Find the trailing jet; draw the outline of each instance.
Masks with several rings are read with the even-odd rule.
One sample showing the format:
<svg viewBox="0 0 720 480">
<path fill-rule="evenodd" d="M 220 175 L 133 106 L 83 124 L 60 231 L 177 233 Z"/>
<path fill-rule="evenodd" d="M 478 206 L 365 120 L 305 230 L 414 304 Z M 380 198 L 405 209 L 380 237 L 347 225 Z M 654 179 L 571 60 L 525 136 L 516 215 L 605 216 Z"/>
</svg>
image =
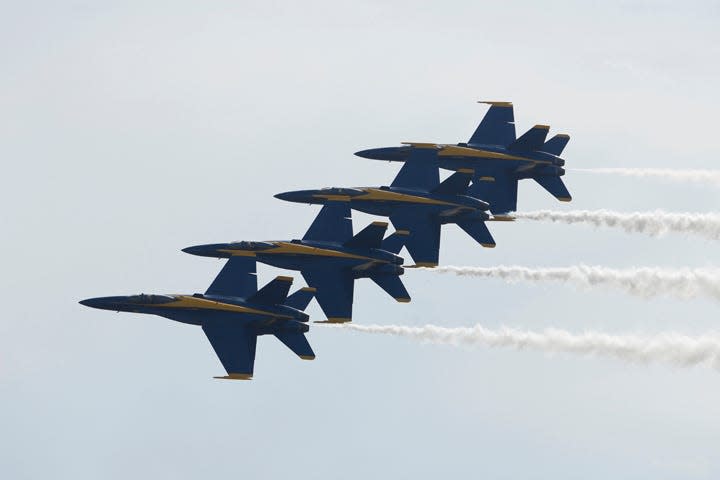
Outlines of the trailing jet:
<svg viewBox="0 0 720 480">
<path fill-rule="evenodd" d="M 409 232 L 405 245 L 417 266 L 433 267 L 438 265 L 441 229 L 442 224 L 455 223 L 484 247 L 495 247 L 495 242 L 484 222 L 489 219 L 487 203 L 466 195 L 473 174 L 472 170 L 460 169 L 440 184 L 436 153 L 425 149 L 412 150 L 398 174 L 390 186 L 347 188 L 330 188 L 279 193 L 275 198 L 298 203 L 325 204 L 339 201 L 348 203 L 353 209 L 371 214 L 389 217 L 396 229 Z"/>
<path fill-rule="evenodd" d="M 516 138 L 513 107 L 511 102 L 478 102 L 490 104 L 489 110 L 467 143 L 451 144 L 419 143 L 404 142 L 402 146 L 370 149 L 356 152 L 358 156 L 373 159 L 403 162 L 410 158 L 412 151 L 424 149 L 437 153 L 440 167 L 451 170 L 470 169 L 474 170 L 473 184 L 468 193 L 490 203 L 490 210 L 494 215 L 517 211 L 517 189 L 519 180 L 529 178 L 533 179 L 560 201 L 569 202 L 572 198 L 561 178 L 565 173 L 564 167 L 565 162 L 560 156 L 570 138 L 565 134 L 559 134 L 546 141 L 549 127 L 545 125 L 536 125 L 520 137 Z"/>
<path fill-rule="evenodd" d="M 302 288 L 288 297 L 288 293 L 292 283 L 292 278 L 279 276 L 258 291 L 254 260 L 246 257 L 231 257 L 204 294 L 182 295 L 151 295 L 147 294 L 93 298 L 81 301 L 84 306 L 108 310 L 153 314 L 183 323 L 201 326 L 228 374 L 221 379 L 250 379 L 253 375 L 257 336 L 272 334 L 302 359 L 313 360 L 315 355 L 304 334 L 310 329 L 307 324 L 309 317 L 303 312 L 313 297 L 315 290 L 311 288 Z"/>
<path fill-rule="evenodd" d="M 383 240 L 388 223 L 374 222 L 353 237 L 350 206 L 347 202 L 329 202 L 319 213 L 302 240 L 278 241 L 244 241 L 194 246 L 182 250 L 187 253 L 202 256 L 225 258 L 248 257 L 266 264 L 281 268 L 300 271 L 308 284 L 317 289 L 316 298 L 326 316 L 329 323 L 351 322 L 354 285 L 355 278 L 369 278 L 399 302 L 410 302 L 410 297 L 398 275 L 403 275 L 403 258 L 397 255 L 403 246 L 407 232 L 397 232 Z"/>
</svg>

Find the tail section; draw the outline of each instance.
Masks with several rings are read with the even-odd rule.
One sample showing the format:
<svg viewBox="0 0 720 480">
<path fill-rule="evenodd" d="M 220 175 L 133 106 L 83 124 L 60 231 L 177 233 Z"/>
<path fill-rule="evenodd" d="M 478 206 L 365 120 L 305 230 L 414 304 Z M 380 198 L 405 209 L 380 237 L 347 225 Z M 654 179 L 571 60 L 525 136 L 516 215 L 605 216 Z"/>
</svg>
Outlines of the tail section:
<svg viewBox="0 0 720 480">
<path fill-rule="evenodd" d="M 410 233 L 408 230 L 396 230 L 393 234 L 384 239 L 382 243 L 381 249 L 395 254 L 398 254 L 405 244 Z"/>
<path fill-rule="evenodd" d="M 400 278 L 398 275 L 384 274 L 378 274 L 376 275 L 371 275 L 370 278 L 387 293 L 397 301 L 404 303 L 410 302 L 411 298 Z"/>
<path fill-rule="evenodd" d="M 312 299 L 315 295 L 317 289 L 310 287 L 305 287 L 298 290 L 288 297 L 284 304 L 287 306 L 302 311 L 306 309 Z"/>
<path fill-rule="evenodd" d="M 506 171 L 499 171 L 492 176 L 476 176 L 469 190 L 469 194 L 474 197 L 489 203 L 490 205 L 490 211 L 494 214 L 501 214 L 517 211 L 518 178 Z"/>
<path fill-rule="evenodd" d="M 466 193 L 473 175 L 474 171 L 470 169 L 460 169 L 445 180 L 432 191 L 432 193 L 452 195 L 453 194 L 464 194 Z"/>
<path fill-rule="evenodd" d="M 285 302 L 293 281 L 293 277 L 282 276 L 278 276 L 258 291 L 252 296 L 248 298 L 248 302 L 266 305 L 280 305 Z"/>
<path fill-rule="evenodd" d="M 344 246 L 351 248 L 380 248 L 382 244 L 384 235 L 388 225 L 386 222 L 373 222 L 353 237 L 344 243 Z"/>
<path fill-rule="evenodd" d="M 491 105 L 486 114 L 468 142 L 470 144 L 507 146 L 516 140 L 516 136 L 514 118 L 513 106 L 511 102 L 505 102 L 485 101 L 480 103 L 485 103 Z"/>
<path fill-rule="evenodd" d="M 559 200 L 565 202 L 571 202 L 572 197 L 560 176 L 540 176 L 538 177 L 534 177 L 534 180 L 555 197 Z"/>
<path fill-rule="evenodd" d="M 458 226 L 464 230 L 469 235 L 484 247 L 489 248 L 495 248 L 496 243 L 485 223 L 483 221 L 475 220 L 469 220 L 467 221 L 459 222 Z"/>
<path fill-rule="evenodd" d="M 546 125 L 536 125 L 529 130 L 514 142 L 508 146 L 508 151 L 527 152 L 539 150 L 543 147 L 546 138 L 550 127 Z"/>
<path fill-rule="evenodd" d="M 556 156 L 560 156 L 569 141 L 570 137 L 566 134 L 557 134 L 545 143 L 540 149 L 540 150 L 551 154 Z"/>
<path fill-rule="evenodd" d="M 300 332 L 278 332 L 273 335 L 291 350 L 299 357 L 304 360 L 311 360 L 315 359 L 315 355 L 304 333 Z"/>
</svg>

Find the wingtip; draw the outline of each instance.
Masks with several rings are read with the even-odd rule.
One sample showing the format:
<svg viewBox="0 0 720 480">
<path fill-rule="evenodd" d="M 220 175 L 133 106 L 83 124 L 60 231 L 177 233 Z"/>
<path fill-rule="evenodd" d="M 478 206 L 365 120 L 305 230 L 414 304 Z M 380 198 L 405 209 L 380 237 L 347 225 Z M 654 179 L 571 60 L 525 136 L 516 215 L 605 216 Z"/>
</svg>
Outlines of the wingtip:
<svg viewBox="0 0 720 480">
<path fill-rule="evenodd" d="M 513 106 L 512 102 L 504 101 L 494 101 L 484 100 L 480 100 L 476 102 L 479 103 L 484 104 L 488 104 L 495 107 L 511 107 Z"/>
<path fill-rule="evenodd" d="M 252 374 L 231 373 L 225 376 L 217 376 L 213 377 L 214 379 L 233 380 L 251 380 L 253 376 Z"/>
<path fill-rule="evenodd" d="M 411 298 L 409 297 L 395 297 L 395 300 L 400 303 L 407 303 L 411 302 Z"/>
<path fill-rule="evenodd" d="M 299 358 L 303 360 L 308 360 L 310 361 L 315 359 L 317 357 L 314 355 L 299 355 Z"/>
<path fill-rule="evenodd" d="M 558 200 L 562 202 L 570 202 L 572 201 L 572 197 L 558 197 Z"/>
</svg>

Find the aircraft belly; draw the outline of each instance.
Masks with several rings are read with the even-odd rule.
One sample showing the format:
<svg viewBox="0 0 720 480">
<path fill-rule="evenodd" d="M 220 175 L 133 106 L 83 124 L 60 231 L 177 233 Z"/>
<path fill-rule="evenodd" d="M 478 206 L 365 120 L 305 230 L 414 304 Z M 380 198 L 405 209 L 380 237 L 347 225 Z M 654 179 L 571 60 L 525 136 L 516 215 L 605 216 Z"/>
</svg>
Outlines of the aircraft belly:
<svg viewBox="0 0 720 480">
<path fill-rule="evenodd" d="M 372 202 L 359 202 L 352 202 L 351 205 L 352 209 L 365 213 L 373 215 L 384 216 L 386 217 L 390 215 L 393 210 L 398 207 L 397 202 L 380 201 Z"/>
</svg>

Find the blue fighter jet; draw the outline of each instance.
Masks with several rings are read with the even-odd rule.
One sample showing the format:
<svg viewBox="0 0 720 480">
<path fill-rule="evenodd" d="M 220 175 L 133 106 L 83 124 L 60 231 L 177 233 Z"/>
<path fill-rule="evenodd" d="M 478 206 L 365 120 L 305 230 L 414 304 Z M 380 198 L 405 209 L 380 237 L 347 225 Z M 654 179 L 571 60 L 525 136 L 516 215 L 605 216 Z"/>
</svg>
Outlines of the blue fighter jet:
<svg viewBox="0 0 720 480">
<path fill-rule="evenodd" d="M 274 195 L 279 199 L 299 203 L 326 204 L 339 201 L 346 202 L 354 209 L 371 214 L 389 217 L 396 229 L 410 232 L 405 245 L 417 266 L 433 267 L 438 265 L 441 230 L 443 224 L 455 223 L 484 247 L 495 247 L 495 242 L 484 222 L 489 219 L 487 202 L 466 195 L 473 174 L 472 170 L 461 169 L 440 183 L 437 156 L 434 152 L 426 149 L 412 150 L 405 163 L 390 186 L 347 188 L 330 188 L 287 192 Z"/>
<path fill-rule="evenodd" d="M 303 311 L 312 299 L 315 290 L 308 287 L 300 289 L 288 297 L 293 278 L 279 276 L 258 291 L 254 260 L 246 257 L 232 257 L 227 263 L 204 294 L 182 295 L 151 295 L 147 294 L 93 298 L 81 301 L 84 306 L 108 310 L 152 314 L 168 318 L 178 322 L 201 326 L 228 374 L 221 379 L 250 379 L 253 375 L 257 336 L 272 334 L 302 359 L 313 360 L 315 355 L 304 334 L 310 329 L 307 324 L 309 317 Z"/>
<path fill-rule="evenodd" d="M 492 105 L 467 143 L 451 144 L 419 143 L 406 142 L 400 147 L 377 148 L 356 152 L 356 155 L 366 158 L 393 161 L 407 161 L 415 150 L 422 149 L 435 152 L 438 157 L 440 167 L 451 170 L 470 169 L 474 170 L 473 184 L 468 193 L 490 203 L 490 211 L 496 215 L 517 211 L 518 180 L 532 178 L 560 201 L 569 202 L 572 198 L 561 178 L 565 173 L 564 167 L 565 162 L 560 156 L 570 138 L 565 134 L 559 134 L 546 141 L 549 127 L 545 125 L 536 125 L 520 137 L 516 138 L 513 107 L 511 102 L 478 102 Z"/>
<path fill-rule="evenodd" d="M 246 257 L 280 268 L 300 271 L 308 284 L 316 289 L 316 298 L 327 317 L 327 322 L 334 323 L 351 322 L 354 282 L 357 278 L 369 278 L 399 302 L 410 302 L 410 297 L 398 275 L 403 275 L 403 258 L 397 255 L 404 243 L 407 232 L 398 231 L 383 240 L 388 223 L 374 222 L 353 237 L 350 206 L 347 202 L 329 202 L 322 209 L 303 238 L 287 241 L 244 241 L 193 246 L 182 250 L 187 253 L 202 256 L 224 258 Z"/>
</svg>

